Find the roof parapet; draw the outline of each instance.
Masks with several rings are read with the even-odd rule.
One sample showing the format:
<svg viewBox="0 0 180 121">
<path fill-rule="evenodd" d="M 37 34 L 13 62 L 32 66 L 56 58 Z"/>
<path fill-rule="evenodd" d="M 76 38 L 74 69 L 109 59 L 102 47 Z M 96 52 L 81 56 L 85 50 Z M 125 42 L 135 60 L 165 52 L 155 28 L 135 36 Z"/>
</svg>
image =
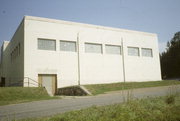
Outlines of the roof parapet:
<svg viewBox="0 0 180 121">
<path fill-rule="evenodd" d="M 45 18 L 41 17 L 29 16 L 24 16 L 24 19 L 29 20 L 43 21 L 44 22 L 57 23 L 62 24 L 73 25 L 85 27 L 100 29 L 110 30 L 113 31 L 121 32 L 136 33 L 143 34 L 151 36 L 157 36 L 157 34 L 153 33 L 151 33 L 139 31 L 124 29 L 109 27 L 102 26 L 98 25 L 87 24 L 75 22 L 61 20 L 53 19 Z"/>
</svg>

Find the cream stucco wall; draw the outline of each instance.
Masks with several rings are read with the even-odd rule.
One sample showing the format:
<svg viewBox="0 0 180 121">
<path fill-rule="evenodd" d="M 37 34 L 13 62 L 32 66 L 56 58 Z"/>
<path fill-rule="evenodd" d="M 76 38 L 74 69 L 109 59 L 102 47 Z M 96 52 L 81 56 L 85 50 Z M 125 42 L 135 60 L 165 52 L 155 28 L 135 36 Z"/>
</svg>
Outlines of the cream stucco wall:
<svg viewBox="0 0 180 121">
<path fill-rule="evenodd" d="M 24 20 L 22 20 L 22 21 L 14 34 L 11 40 L 12 41 L 4 41 L 3 45 L 3 54 L 2 65 L 1 70 L 2 68 L 2 73 L 1 77 L 5 77 L 5 82 L 6 86 L 17 86 L 17 84 L 22 86 L 23 85 L 24 75 Z M 14 56 L 12 59 L 11 55 L 13 51 L 14 52 Z M 19 49 L 16 47 L 20 46 Z"/>
<path fill-rule="evenodd" d="M 20 26 L 12 39 L 16 41 L 11 41 L 9 45 L 9 53 L 15 44 L 20 42 L 22 44 L 21 48 L 22 54 L 15 63 L 6 67 L 9 69 L 6 73 L 8 78 L 21 78 L 28 77 L 38 82 L 38 74 L 57 74 L 57 88 L 68 86 L 82 84 L 95 84 L 106 83 L 138 81 L 152 81 L 161 80 L 161 75 L 159 58 L 158 43 L 157 35 L 149 33 L 114 28 L 91 25 L 57 20 L 42 18 L 37 17 L 25 16 Z M 56 40 L 56 51 L 40 50 L 38 48 L 37 43 L 38 38 L 49 39 Z M 124 71 L 123 68 L 123 55 L 113 55 L 105 53 L 105 44 L 118 45 L 122 47 L 122 42 L 123 40 L 124 63 Z M 75 41 L 77 45 L 77 52 L 60 51 L 60 40 Z M 97 43 L 103 45 L 103 54 L 93 53 L 85 53 L 85 45 L 86 41 L 88 43 Z M 140 51 L 140 56 L 129 56 L 128 53 L 127 47 L 138 47 Z M 153 51 L 153 57 L 141 57 L 141 48 L 151 48 Z M 9 60 L 7 63 L 11 63 Z M 23 85 L 27 87 L 27 84 Z"/>
<path fill-rule="evenodd" d="M 157 35 L 148 33 L 126 30 L 83 24 L 40 18 L 27 16 L 25 19 L 25 41 L 24 74 L 25 77 L 29 77 L 35 80 L 38 80 L 38 74 L 57 74 L 58 87 L 62 87 L 74 85 L 78 85 L 78 81 L 80 80 L 80 84 L 92 84 L 105 83 L 122 82 L 124 81 L 122 55 L 111 55 L 105 53 L 105 44 L 119 45 L 121 46 L 122 39 L 124 44 L 124 48 L 125 81 L 146 81 L 161 80 L 159 59 L 159 55 L 157 41 Z M 139 57 L 127 55 L 127 47 L 129 46 L 143 48 L 152 48 L 153 52 L 153 57 L 143 57 L 140 55 Z M 78 52 L 68 52 L 60 51 L 60 40 L 75 41 L 77 42 L 77 38 L 79 38 L 79 60 L 80 62 L 78 66 Z M 56 51 L 38 50 L 37 43 L 37 38 L 52 39 L 56 40 Z M 85 53 L 84 42 L 94 43 L 98 43 L 103 44 L 103 54 L 91 53 Z M 78 67 L 80 67 L 79 72 Z"/>
</svg>

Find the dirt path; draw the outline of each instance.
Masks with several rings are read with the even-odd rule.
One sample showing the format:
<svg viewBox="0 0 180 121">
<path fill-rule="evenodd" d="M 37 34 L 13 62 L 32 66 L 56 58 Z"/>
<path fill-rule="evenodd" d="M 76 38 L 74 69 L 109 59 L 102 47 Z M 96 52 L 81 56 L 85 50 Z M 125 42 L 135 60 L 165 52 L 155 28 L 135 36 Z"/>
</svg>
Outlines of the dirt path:
<svg viewBox="0 0 180 121">
<path fill-rule="evenodd" d="M 63 97 L 63 99 L 46 100 L 42 101 L 37 101 L 26 103 L 19 104 L 15 104 L 4 106 L 0 106 L 0 121 L 16 119 L 20 119 L 33 117 L 37 117 L 48 116 L 52 115 L 69 111 L 81 109 L 89 107 L 93 105 L 98 105 L 98 106 L 102 105 L 106 105 L 118 103 L 123 103 L 124 99 L 131 98 L 143 98 L 148 96 L 152 97 L 153 96 L 162 96 L 166 95 L 170 93 L 180 92 L 180 85 L 175 85 L 177 86 L 167 86 L 159 87 L 143 88 L 131 90 L 119 91 L 109 92 L 106 94 L 99 95 L 95 96 L 72 97 Z"/>
</svg>

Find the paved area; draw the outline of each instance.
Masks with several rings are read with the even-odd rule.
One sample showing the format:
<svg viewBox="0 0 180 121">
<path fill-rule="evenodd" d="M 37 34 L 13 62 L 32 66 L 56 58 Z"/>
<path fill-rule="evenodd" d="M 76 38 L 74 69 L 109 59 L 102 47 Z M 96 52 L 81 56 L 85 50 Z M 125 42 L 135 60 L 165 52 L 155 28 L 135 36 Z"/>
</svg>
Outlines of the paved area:
<svg viewBox="0 0 180 121">
<path fill-rule="evenodd" d="M 109 92 L 105 94 L 94 96 L 73 97 L 63 97 L 63 99 L 46 100 L 42 101 L 37 101 L 26 103 L 19 104 L 15 104 L 4 106 L 0 106 L 0 121 L 16 119 L 20 119 L 33 117 L 37 117 L 48 116 L 52 115 L 69 111 L 81 109 L 89 107 L 93 105 L 98 105 L 98 106 L 118 103 L 122 103 L 128 97 L 139 98 L 143 98 L 148 96 L 152 97 L 153 96 L 163 96 L 169 94 L 169 93 L 180 92 L 180 85 L 175 85 L 177 86 L 169 86 L 157 87 L 145 88 L 122 91 L 119 91 Z"/>
</svg>

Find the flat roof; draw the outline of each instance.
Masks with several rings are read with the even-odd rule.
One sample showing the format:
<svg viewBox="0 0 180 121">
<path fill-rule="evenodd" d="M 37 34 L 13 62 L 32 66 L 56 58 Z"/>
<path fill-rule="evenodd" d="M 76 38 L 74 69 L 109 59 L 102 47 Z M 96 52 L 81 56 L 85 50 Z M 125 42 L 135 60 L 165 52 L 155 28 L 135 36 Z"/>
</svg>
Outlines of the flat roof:
<svg viewBox="0 0 180 121">
<path fill-rule="evenodd" d="M 41 17 L 29 16 L 24 16 L 24 19 L 29 20 L 33 20 L 46 22 L 55 23 L 63 24 L 72 25 L 86 27 L 100 29 L 102 29 L 114 31 L 123 32 L 134 33 L 143 34 L 151 36 L 157 36 L 157 34 L 153 33 L 144 32 L 140 31 L 136 31 L 132 30 L 124 29 L 109 27 L 102 26 L 98 25 L 87 24 L 74 22 L 61 20 L 53 19 L 45 18 Z"/>
</svg>

